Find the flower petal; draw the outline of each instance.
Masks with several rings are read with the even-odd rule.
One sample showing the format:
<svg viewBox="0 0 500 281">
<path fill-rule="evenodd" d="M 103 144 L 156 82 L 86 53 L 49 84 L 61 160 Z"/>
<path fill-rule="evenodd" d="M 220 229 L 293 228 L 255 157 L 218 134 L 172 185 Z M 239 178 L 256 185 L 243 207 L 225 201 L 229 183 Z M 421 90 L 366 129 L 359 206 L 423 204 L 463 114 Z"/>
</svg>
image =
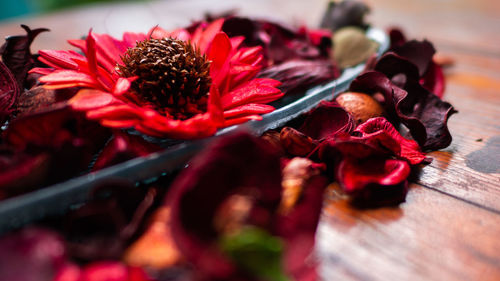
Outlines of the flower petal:
<svg viewBox="0 0 500 281">
<path fill-rule="evenodd" d="M 247 104 L 233 108 L 229 110 L 224 111 L 224 118 L 229 119 L 235 118 L 236 117 L 240 117 L 244 116 L 249 115 L 263 114 L 271 112 L 274 110 L 274 107 L 269 105 L 263 104 L 258 104 L 250 103 L 252 104 Z"/>
<path fill-rule="evenodd" d="M 71 105 L 73 109 L 78 110 L 86 111 L 88 110 L 95 109 L 114 104 L 121 102 L 112 95 L 103 91 L 87 89 L 79 90 L 76 95 L 69 100 L 69 104 Z"/>
<path fill-rule="evenodd" d="M 274 88 L 281 83 L 277 80 L 271 79 L 254 79 L 246 83 L 229 93 L 221 97 L 222 104 L 224 109 L 230 109 L 244 104 L 253 103 L 267 103 L 276 100 L 284 95 L 279 89 Z"/>
<path fill-rule="evenodd" d="M 327 138 L 332 137 L 340 133 L 349 133 L 355 128 L 355 122 L 350 114 L 341 107 L 337 102 L 333 101 L 332 102 L 322 101 L 319 105 L 308 113 L 304 122 L 300 128 L 299 131 L 312 138 L 317 140 L 321 140 Z"/>
<path fill-rule="evenodd" d="M 421 152 L 420 147 L 417 142 L 405 138 L 396 130 L 392 124 L 382 117 L 370 119 L 364 123 L 361 124 L 354 130 L 362 135 L 362 139 L 368 143 L 376 146 L 378 145 L 388 149 L 389 150 L 399 157 L 407 160 L 410 164 L 415 165 L 427 161 L 425 154 Z"/>
</svg>

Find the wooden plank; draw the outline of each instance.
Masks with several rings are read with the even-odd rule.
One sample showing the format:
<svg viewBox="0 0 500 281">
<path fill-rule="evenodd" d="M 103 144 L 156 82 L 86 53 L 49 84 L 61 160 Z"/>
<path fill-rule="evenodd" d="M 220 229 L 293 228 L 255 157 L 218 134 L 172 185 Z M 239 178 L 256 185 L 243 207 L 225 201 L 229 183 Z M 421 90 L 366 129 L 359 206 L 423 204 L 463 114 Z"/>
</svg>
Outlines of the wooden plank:
<svg viewBox="0 0 500 281">
<path fill-rule="evenodd" d="M 500 57 L 484 56 L 459 52 L 448 51 L 444 54 L 456 58 L 456 65 L 449 70 L 447 76 L 447 87 L 445 99 L 449 101 L 458 109 L 459 113 L 450 117 L 449 126 L 453 139 L 452 145 L 444 150 L 430 153 L 428 154 L 435 159 L 433 163 L 423 169 L 417 182 L 421 184 L 487 207 L 500 212 L 500 109 L 500 72 L 498 71 L 500 63 Z"/>
<path fill-rule="evenodd" d="M 500 272 L 500 215 L 412 183 L 406 202 L 397 207 L 390 207 L 364 210 L 351 207 L 338 191 L 338 187 L 330 187 L 327 192 L 327 197 L 317 236 L 317 250 L 321 263 L 321 272 L 325 280 L 500 280 Z"/>
</svg>

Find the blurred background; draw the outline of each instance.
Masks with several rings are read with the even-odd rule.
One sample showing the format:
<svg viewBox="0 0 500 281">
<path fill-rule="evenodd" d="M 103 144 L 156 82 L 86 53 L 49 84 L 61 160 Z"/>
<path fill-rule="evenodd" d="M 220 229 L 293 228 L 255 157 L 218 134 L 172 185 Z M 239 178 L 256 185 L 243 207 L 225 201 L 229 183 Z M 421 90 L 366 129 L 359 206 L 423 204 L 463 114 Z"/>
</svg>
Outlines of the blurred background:
<svg viewBox="0 0 500 281">
<path fill-rule="evenodd" d="M 63 9 L 71 7 L 86 5 L 87 4 L 111 2 L 135 2 L 146 1 L 144 0 L 2 0 L 0 3 L 0 21 L 11 18 L 28 15 L 44 13 Z"/>
</svg>

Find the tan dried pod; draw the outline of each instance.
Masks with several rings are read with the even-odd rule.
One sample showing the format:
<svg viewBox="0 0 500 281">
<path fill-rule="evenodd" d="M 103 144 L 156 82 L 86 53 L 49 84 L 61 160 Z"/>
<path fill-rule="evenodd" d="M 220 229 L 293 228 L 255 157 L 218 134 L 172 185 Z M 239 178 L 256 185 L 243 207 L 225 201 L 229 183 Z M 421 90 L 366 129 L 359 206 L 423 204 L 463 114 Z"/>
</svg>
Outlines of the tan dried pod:
<svg viewBox="0 0 500 281">
<path fill-rule="evenodd" d="M 351 114 L 358 125 L 362 123 L 371 118 L 383 116 L 384 110 L 379 102 L 370 95 L 364 93 L 354 92 L 346 92 L 339 95 L 336 100 L 343 108 Z"/>
<path fill-rule="evenodd" d="M 338 30 L 334 33 L 332 40 L 333 41 L 332 56 L 336 64 L 341 68 L 345 68 L 354 66 L 367 60 L 371 55 L 375 53 L 378 47 L 378 43 L 369 39 L 365 34 L 364 30 L 360 28 L 350 26 L 352 27 L 345 27 Z"/>
</svg>

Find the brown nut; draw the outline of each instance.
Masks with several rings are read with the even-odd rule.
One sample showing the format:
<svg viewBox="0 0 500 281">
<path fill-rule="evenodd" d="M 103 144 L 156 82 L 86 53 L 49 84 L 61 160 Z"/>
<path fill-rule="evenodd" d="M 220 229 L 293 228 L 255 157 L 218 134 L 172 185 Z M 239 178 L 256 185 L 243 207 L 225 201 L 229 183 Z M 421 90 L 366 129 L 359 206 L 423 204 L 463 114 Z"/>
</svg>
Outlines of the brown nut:
<svg viewBox="0 0 500 281">
<path fill-rule="evenodd" d="M 373 117 L 378 117 L 383 115 L 384 111 L 380 103 L 376 100 L 370 95 L 364 93 L 352 92 L 347 92 L 339 95 L 336 100 L 343 108 L 351 114 L 358 125 Z"/>
</svg>

